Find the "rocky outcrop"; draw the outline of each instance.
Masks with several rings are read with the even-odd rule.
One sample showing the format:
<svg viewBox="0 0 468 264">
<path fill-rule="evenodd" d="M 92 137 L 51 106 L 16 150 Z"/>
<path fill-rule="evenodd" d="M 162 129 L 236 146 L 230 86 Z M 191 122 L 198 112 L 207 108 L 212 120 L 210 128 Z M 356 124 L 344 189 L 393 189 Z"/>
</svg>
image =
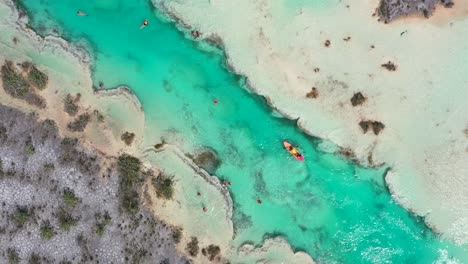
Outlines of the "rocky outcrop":
<svg viewBox="0 0 468 264">
<path fill-rule="evenodd" d="M 369 129 L 373 129 L 372 130 L 376 136 L 377 135 L 385 128 L 385 126 L 382 122 L 376 121 L 361 121 L 359 124 L 364 133 L 367 133 Z"/>
<path fill-rule="evenodd" d="M 356 92 L 350 100 L 353 107 L 354 106 L 355 106 L 363 104 L 367 99 L 366 96 L 365 98 L 361 92 L 357 92 L 357 94 Z"/>
<path fill-rule="evenodd" d="M 388 23 L 398 18 L 411 15 L 417 14 L 421 14 L 427 18 L 431 16 L 436 8 L 437 4 L 440 4 L 447 8 L 451 8 L 454 4 L 453 0 L 427 0 L 423 1 L 417 0 L 381 0 L 376 12 L 379 17 L 379 21 L 386 23 Z"/>
</svg>

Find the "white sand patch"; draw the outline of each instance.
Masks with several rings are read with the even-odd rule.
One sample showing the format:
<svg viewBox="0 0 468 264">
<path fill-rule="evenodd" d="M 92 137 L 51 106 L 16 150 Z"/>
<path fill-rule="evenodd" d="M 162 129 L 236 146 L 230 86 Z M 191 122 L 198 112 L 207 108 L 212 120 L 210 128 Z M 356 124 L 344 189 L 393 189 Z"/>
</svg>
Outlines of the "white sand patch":
<svg viewBox="0 0 468 264">
<path fill-rule="evenodd" d="M 378 1 L 344 1 L 318 9 L 304 7 L 295 11 L 285 7 L 287 1 L 245 0 L 232 1 L 224 0 L 198 1 L 193 0 L 175 1 L 153 0 L 157 4 L 164 5 L 168 12 L 181 19 L 183 23 L 203 32 L 205 36 L 216 35 L 222 40 L 232 68 L 248 78 L 253 90 L 267 97 L 271 103 L 289 117 L 298 118 L 300 126 L 315 136 L 330 140 L 342 147 L 352 149 L 363 164 L 367 164 L 370 154 L 375 165 L 384 162 L 393 168 L 387 180 L 395 196 L 403 205 L 419 215 L 423 215 L 430 226 L 460 243 L 468 243 L 468 236 L 460 236 L 468 231 L 468 194 L 464 183 L 468 182 L 468 141 L 463 132 L 468 122 L 468 74 L 468 18 L 468 3 L 458 0 L 452 9 L 438 9 L 434 17 L 427 20 L 419 18 L 401 19 L 390 25 L 380 24 L 373 15 Z M 370 131 L 364 134 L 358 124 L 362 120 L 382 121 L 386 128 L 377 136 Z M 368 98 L 364 105 L 353 107 L 349 99 L 360 90 Z M 380 65 L 390 61 L 397 65 L 397 71 L 388 71 Z M 320 95 L 315 99 L 304 97 L 314 86 Z M 329 48 L 325 47 L 326 40 L 330 41 Z"/>
</svg>

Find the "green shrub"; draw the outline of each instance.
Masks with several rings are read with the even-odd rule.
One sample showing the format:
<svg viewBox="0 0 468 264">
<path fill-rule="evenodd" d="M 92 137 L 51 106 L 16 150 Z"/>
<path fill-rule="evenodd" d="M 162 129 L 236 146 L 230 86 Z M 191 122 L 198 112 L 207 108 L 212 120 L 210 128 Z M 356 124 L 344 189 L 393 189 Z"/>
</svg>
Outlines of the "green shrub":
<svg viewBox="0 0 468 264">
<path fill-rule="evenodd" d="M 172 178 L 162 174 L 152 179 L 152 184 L 155 189 L 157 197 L 159 197 L 167 200 L 172 199 L 174 191 L 173 186 L 173 182 Z"/>
<path fill-rule="evenodd" d="M 77 224 L 77 219 L 74 219 L 69 212 L 68 212 L 63 208 L 59 210 L 58 215 L 58 220 L 60 228 L 66 231 L 68 231 Z"/>
<path fill-rule="evenodd" d="M 63 196 L 63 200 L 65 204 L 68 208 L 72 208 L 79 204 L 80 202 L 78 198 L 76 196 L 73 191 L 69 189 L 65 189 L 64 192 Z"/>
<path fill-rule="evenodd" d="M 1 71 L 3 86 L 4 90 L 10 95 L 16 98 L 24 98 L 28 94 L 30 90 L 30 86 L 22 75 L 15 70 L 12 61 L 6 61 L 6 63 L 2 66 Z"/>
<path fill-rule="evenodd" d="M 199 251 L 198 239 L 195 237 L 191 237 L 191 240 L 188 244 L 187 242 L 186 250 L 189 255 L 193 257 L 196 257 L 198 255 Z"/>
<path fill-rule="evenodd" d="M 179 243 L 181 241 L 182 235 L 182 229 L 181 227 L 177 227 L 173 229 L 172 236 L 175 242 L 175 243 Z"/>
<path fill-rule="evenodd" d="M 204 256 L 208 256 L 209 260 L 212 261 L 214 260 L 216 256 L 220 253 L 220 247 L 212 244 L 207 247 L 202 249 L 202 253 Z"/>
<path fill-rule="evenodd" d="M 111 224 L 111 219 L 110 215 L 106 212 L 102 217 L 101 214 L 97 214 L 96 217 L 97 226 L 96 229 L 96 234 L 101 237 L 104 235 L 106 226 L 110 224 Z"/>
<path fill-rule="evenodd" d="M 75 132 L 83 132 L 87 126 L 90 120 L 90 115 L 86 113 L 80 115 L 73 121 L 69 123 L 68 123 L 67 127 L 70 131 Z"/>
<path fill-rule="evenodd" d="M 40 234 L 41 238 L 45 240 L 49 240 L 53 238 L 55 235 L 56 234 L 53 228 L 48 221 L 44 221 L 40 228 Z"/>
<path fill-rule="evenodd" d="M 139 210 L 139 196 L 137 190 L 137 184 L 140 178 L 141 161 L 136 158 L 126 154 L 124 154 L 118 157 L 118 167 L 120 178 L 121 206 L 123 210 L 132 215 L 136 214 Z"/>
<path fill-rule="evenodd" d="M 78 113 L 79 107 L 77 103 L 80 99 L 81 95 L 79 94 L 74 98 L 69 94 L 68 93 L 66 97 L 64 100 L 64 110 L 67 114 L 71 116 L 75 116 Z"/>
<path fill-rule="evenodd" d="M 14 219 L 20 227 L 21 226 L 22 226 L 31 218 L 32 214 L 27 208 L 22 207 L 18 207 L 14 214 Z"/>
<path fill-rule="evenodd" d="M 19 264 L 20 262 L 20 258 L 16 250 L 11 248 L 9 248 L 7 254 L 8 252 L 8 263 L 11 264 Z"/>
<path fill-rule="evenodd" d="M 24 150 L 24 151 L 27 156 L 31 156 L 35 154 L 35 148 L 33 144 L 32 145 L 32 141 L 28 140 L 25 145 Z"/>
<path fill-rule="evenodd" d="M 32 65 L 30 68 L 29 73 L 28 80 L 37 88 L 41 90 L 45 89 L 47 85 L 48 80 L 48 76 L 42 72 L 37 69 L 35 65 Z"/>
</svg>

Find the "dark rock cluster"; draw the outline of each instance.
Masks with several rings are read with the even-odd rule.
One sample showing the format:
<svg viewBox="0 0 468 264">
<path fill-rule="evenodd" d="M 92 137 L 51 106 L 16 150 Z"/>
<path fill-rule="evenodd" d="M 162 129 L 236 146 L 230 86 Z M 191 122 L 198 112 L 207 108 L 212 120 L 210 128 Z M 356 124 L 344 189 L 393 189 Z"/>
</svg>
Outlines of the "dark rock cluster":
<svg viewBox="0 0 468 264">
<path fill-rule="evenodd" d="M 422 14 L 426 18 L 430 17 L 433 13 L 437 5 L 440 4 L 447 8 L 451 8 L 454 4 L 453 0 L 388 0 L 381 0 L 376 12 L 379 17 L 379 21 L 383 21 L 384 23 L 388 23 L 398 18 L 415 14 Z"/>
</svg>

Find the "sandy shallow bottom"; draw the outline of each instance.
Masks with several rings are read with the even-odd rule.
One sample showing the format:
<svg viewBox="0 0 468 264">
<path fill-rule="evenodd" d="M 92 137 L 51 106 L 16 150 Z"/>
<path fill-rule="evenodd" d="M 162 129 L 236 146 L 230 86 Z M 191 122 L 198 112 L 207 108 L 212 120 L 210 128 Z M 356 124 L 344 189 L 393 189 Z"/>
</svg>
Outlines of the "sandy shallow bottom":
<svg viewBox="0 0 468 264">
<path fill-rule="evenodd" d="M 468 196 L 463 183 L 468 181 L 468 138 L 466 134 L 468 105 L 467 74 L 468 3 L 456 0 L 454 9 L 439 8 L 434 17 L 427 20 L 419 18 L 402 19 L 390 25 L 380 24 L 373 15 L 377 2 L 368 0 L 357 3 L 348 1 L 291 5 L 286 1 L 195 1 L 191 0 L 177 1 L 154 0 L 155 4 L 163 7 L 184 26 L 200 30 L 207 37 L 220 39 L 227 53 L 229 65 L 238 73 L 246 76 L 252 89 L 265 97 L 286 116 L 299 119 L 299 125 L 310 133 L 352 150 L 362 164 L 373 165 L 385 163 L 393 169 L 385 178 L 394 196 L 404 207 L 421 216 L 436 231 L 460 244 L 468 244 Z M 364 134 L 358 122 L 368 120 L 381 121 L 386 127 L 378 136 L 370 132 Z M 367 99 L 363 105 L 353 107 L 349 101 L 356 92 L 361 92 Z M 388 71 L 380 65 L 392 61 L 397 67 L 396 71 Z M 320 95 L 316 98 L 305 98 L 314 86 Z M 324 46 L 328 39 L 330 46 Z"/>
</svg>

